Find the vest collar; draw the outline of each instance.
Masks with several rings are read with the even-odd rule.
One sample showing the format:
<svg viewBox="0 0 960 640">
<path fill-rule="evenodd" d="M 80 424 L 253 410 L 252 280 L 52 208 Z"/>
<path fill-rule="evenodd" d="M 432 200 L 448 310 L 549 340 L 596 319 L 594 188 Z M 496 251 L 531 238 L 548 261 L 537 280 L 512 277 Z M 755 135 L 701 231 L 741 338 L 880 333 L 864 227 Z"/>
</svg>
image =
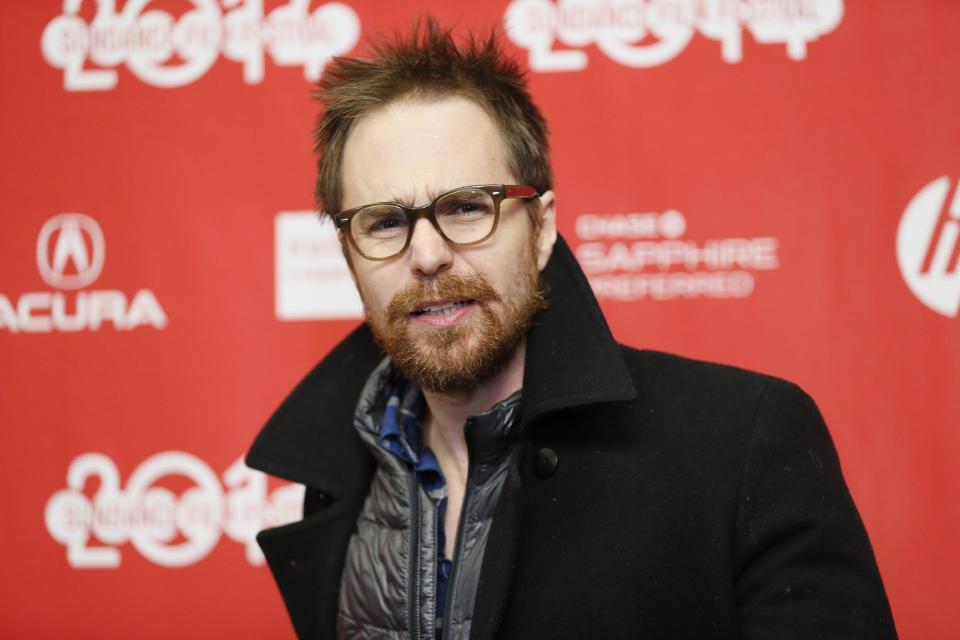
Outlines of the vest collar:
<svg viewBox="0 0 960 640">
<path fill-rule="evenodd" d="M 375 464 L 352 425 L 356 403 L 369 376 L 383 358 L 365 324 L 357 328 L 326 357 L 298 385 L 264 426 L 245 459 L 249 467 L 321 490 L 335 497 L 362 499 Z M 586 278 L 563 238 L 559 237 L 543 275 L 549 287 L 548 307 L 539 313 L 527 338 L 523 394 L 520 410 L 522 427 L 546 414 L 568 408 L 602 402 L 635 400 L 637 393 L 619 348 L 612 336 Z"/>
</svg>

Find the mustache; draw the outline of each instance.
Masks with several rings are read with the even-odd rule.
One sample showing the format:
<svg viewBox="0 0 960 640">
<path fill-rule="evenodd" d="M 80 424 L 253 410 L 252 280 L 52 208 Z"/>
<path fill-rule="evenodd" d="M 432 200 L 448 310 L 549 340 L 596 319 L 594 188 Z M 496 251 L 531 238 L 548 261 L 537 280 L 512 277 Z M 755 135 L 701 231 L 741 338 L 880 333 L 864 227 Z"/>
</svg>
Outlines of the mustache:
<svg viewBox="0 0 960 640">
<path fill-rule="evenodd" d="M 500 301 L 500 296 L 492 286 L 481 276 L 477 274 L 467 276 L 445 273 L 437 278 L 429 280 L 417 280 L 408 284 L 394 295 L 386 309 L 386 314 L 388 321 L 395 323 L 406 319 L 408 315 L 429 301 L 452 298 L 471 299 L 481 303 Z"/>
</svg>

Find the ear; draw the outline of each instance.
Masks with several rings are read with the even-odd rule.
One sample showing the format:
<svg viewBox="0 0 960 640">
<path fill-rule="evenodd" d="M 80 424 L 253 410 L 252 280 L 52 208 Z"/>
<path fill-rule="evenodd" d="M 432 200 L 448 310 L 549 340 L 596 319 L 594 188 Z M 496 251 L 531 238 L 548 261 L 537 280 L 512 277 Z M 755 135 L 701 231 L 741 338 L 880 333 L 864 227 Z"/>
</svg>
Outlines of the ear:
<svg viewBox="0 0 960 640">
<path fill-rule="evenodd" d="M 552 253 L 557 235 L 556 204 L 556 197 L 554 192 L 550 190 L 539 196 L 540 204 L 541 223 L 537 243 L 537 260 L 538 270 L 543 271 Z"/>
</svg>

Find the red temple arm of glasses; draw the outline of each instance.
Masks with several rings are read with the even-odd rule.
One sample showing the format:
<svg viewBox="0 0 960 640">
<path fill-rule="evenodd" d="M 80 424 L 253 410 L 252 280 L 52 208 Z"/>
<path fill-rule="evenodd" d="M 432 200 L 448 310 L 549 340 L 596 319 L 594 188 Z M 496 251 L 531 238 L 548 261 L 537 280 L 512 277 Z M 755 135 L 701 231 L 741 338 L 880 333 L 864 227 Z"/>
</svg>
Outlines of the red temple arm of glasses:
<svg viewBox="0 0 960 640">
<path fill-rule="evenodd" d="M 505 185 L 505 193 L 506 197 L 532 198 L 538 195 L 536 189 L 530 186 L 524 185 Z"/>
</svg>

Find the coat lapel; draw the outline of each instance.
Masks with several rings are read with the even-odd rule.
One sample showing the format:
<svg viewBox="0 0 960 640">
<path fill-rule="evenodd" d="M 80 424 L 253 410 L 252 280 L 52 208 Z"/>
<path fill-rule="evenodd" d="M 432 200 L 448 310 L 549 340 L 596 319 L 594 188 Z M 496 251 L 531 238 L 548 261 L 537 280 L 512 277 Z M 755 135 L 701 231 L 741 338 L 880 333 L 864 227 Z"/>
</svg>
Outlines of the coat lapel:
<svg viewBox="0 0 960 640">
<path fill-rule="evenodd" d="M 365 493 L 369 474 L 373 468 L 373 460 L 353 426 L 354 411 L 362 389 L 369 375 L 384 356 L 374 342 L 367 325 L 360 325 L 302 380 L 269 420 L 246 455 L 246 464 L 251 467 L 319 490 L 335 500 L 356 498 L 358 494 Z"/>
<path fill-rule="evenodd" d="M 247 466 L 305 485 L 307 490 L 304 508 L 304 520 L 261 532 L 257 538 L 277 583 L 295 629 L 300 638 L 334 638 L 341 576 L 349 542 L 376 464 L 353 426 L 354 409 L 368 375 L 383 357 L 364 324 L 351 334 L 305 377 L 270 419 L 247 454 Z"/>
<path fill-rule="evenodd" d="M 611 401 L 629 401 L 636 398 L 637 392 L 622 356 L 621 349 L 614 339 L 584 274 L 564 239 L 559 236 L 543 276 L 549 287 L 549 306 L 539 315 L 527 338 L 521 418 L 525 426 L 547 413 L 571 407 Z"/>
</svg>

